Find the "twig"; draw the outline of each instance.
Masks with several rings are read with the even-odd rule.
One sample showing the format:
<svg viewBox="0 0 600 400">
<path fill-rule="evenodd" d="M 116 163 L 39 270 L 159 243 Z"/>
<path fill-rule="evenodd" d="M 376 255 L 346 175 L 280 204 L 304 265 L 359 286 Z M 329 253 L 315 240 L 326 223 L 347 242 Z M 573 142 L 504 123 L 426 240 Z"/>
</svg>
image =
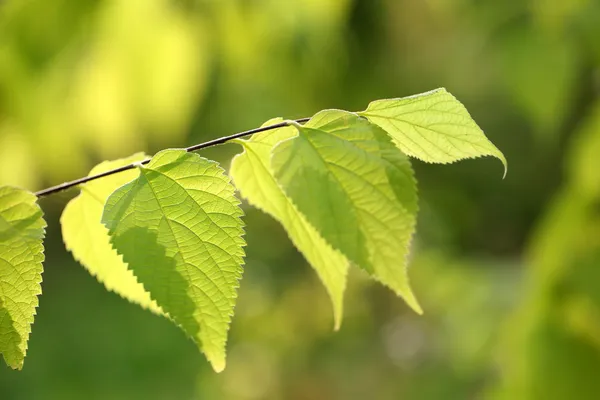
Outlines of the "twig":
<svg viewBox="0 0 600 400">
<path fill-rule="evenodd" d="M 136 162 L 95 175 L 81 178 L 38 191 L 34 194 L 39 198 L 63 191 L 72 187 L 98 179 L 135 168 L 140 165 L 144 165 L 150 162 L 150 157 L 140 162 Z M 261 127 L 227 136 L 191 146 L 184 149 L 188 152 L 191 152 L 210 147 L 226 143 L 230 140 L 250 135 L 257 133 L 271 130 L 291 125 L 293 122 L 298 123 L 306 123 L 311 118 L 303 118 L 293 121 L 286 121 L 272 125 Z"/>
</svg>

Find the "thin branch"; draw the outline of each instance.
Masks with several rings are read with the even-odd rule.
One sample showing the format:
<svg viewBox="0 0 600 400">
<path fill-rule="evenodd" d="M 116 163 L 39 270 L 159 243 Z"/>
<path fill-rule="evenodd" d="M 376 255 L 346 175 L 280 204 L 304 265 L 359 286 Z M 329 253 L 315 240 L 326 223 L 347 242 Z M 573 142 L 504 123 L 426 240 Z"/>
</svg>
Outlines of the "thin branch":
<svg viewBox="0 0 600 400">
<path fill-rule="evenodd" d="M 98 179 L 135 168 L 140 165 L 144 165 L 149 163 L 151 159 L 149 158 L 140 162 L 136 162 L 95 175 L 81 178 L 38 191 L 34 194 L 39 198 L 63 191 L 72 187 Z M 226 143 L 230 140 L 250 135 L 283 127 L 288 126 L 294 123 L 306 123 L 311 118 L 303 118 L 293 121 L 286 121 L 272 125 L 261 127 L 227 136 L 191 146 L 184 149 L 188 152 L 191 152 L 210 147 Z"/>
</svg>

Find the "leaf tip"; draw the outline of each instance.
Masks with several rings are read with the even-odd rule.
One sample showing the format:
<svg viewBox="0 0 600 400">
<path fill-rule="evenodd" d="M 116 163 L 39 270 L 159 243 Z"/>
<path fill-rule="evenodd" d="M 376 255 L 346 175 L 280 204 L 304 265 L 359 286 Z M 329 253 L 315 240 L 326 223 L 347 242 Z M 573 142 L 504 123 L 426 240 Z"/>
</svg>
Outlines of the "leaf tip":
<svg viewBox="0 0 600 400">
<path fill-rule="evenodd" d="M 23 369 L 25 355 L 24 354 L 16 359 L 12 357 L 9 357 L 6 353 L 2 352 L 0 352 L 7 366 L 14 370 L 19 371 Z"/>
<path fill-rule="evenodd" d="M 418 315 L 422 316 L 424 313 L 423 308 L 422 310 L 421 306 L 417 303 L 413 305 L 411 305 L 411 307 Z"/>
<path fill-rule="evenodd" d="M 404 299 L 411 309 L 415 311 L 418 315 L 423 315 L 423 310 L 411 289 L 407 290 L 409 291 L 405 291 L 399 295 Z"/>
<path fill-rule="evenodd" d="M 221 356 L 217 357 L 211 358 L 210 362 L 213 368 L 213 369 L 216 373 L 220 373 L 224 371 L 226 364 L 225 358 L 224 356 Z"/>
<path fill-rule="evenodd" d="M 342 322 L 342 318 L 340 315 L 336 315 L 334 318 L 334 326 L 333 328 L 334 332 L 338 332 L 340 330 Z"/>
<path fill-rule="evenodd" d="M 503 175 L 502 179 L 504 180 L 506 177 L 507 176 L 508 164 L 506 159 L 502 152 L 498 150 L 494 155 L 497 158 L 502 162 L 504 169 Z"/>
</svg>

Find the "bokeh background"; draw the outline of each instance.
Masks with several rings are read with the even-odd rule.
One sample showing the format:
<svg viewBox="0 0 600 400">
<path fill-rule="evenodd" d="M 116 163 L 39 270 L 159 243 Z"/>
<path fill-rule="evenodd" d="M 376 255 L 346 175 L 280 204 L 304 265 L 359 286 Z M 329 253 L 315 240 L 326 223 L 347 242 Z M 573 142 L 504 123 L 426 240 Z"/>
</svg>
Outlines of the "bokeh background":
<svg viewBox="0 0 600 400">
<path fill-rule="evenodd" d="M 228 368 L 216 375 L 196 348 L 175 326 L 109 293 L 79 266 L 62 246 L 58 217 L 75 190 L 42 200 L 49 222 L 43 290 L 23 372 L 0 365 L 0 399 L 599 399 L 600 393 L 600 2 L 596 0 L 96 0 L 7 0 L 0 2 L 0 184 L 14 184 L 34 190 L 82 176 L 98 161 L 196 143 L 254 127 L 273 117 L 306 117 L 323 108 L 363 109 L 370 100 L 408 95 L 443 86 L 460 99 L 509 161 L 508 177 L 503 181 L 501 164 L 491 159 L 471 160 L 448 166 L 414 163 L 419 183 L 421 209 L 409 272 L 426 314 L 418 317 L 388 291 L 355 270 L 350 277 L 342 329 L 333 333 L 331 309 L 325 290 L 274 220 L 246 207 L 248 257 L 228 346 Z M 201 152 L 227 166 L 239 147 L 227 145 Z"/>
</svg>

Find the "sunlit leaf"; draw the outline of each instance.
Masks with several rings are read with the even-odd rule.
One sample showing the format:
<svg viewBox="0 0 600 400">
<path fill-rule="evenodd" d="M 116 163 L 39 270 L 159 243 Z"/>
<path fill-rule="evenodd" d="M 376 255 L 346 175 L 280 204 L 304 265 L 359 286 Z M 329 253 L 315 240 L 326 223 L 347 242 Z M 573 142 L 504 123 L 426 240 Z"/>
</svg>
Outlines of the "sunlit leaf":
<svg viewBox="0 0 600 400">
<path fill-rule="evenodd" d="M 416 219 L 416 188 L 411 167 L 406 157 L 391 142 L 384 131 L 354 114 L 334 110 L 318 113 L 306 127 L 296 125 L 299 133 L 296 137 L 280 142 L 273 150 L 272 167 L 278 182 L 297 207 L 328 242 L 355 263 L 404 298 L 413 309 L 420 312 L 420 308 L 409 286 L 406 267 L 406 258 Z"/>
<path fill-rule="evenodd" d="M 62 236 L 67 249 L 73 253 L 74 258 L 78 261 L 109 290 L 113 291 L 128 300 L 154 312 L 161 313 L 160 309 L 124 262 L 121 255 L 112 247 L 107 229 L 101 222 L 102 214 L 106 200 L 111 193 L 121 186 L 137 178 L 140 174 L 136 168 L 89 182 L 80 186 L 81 193 L 67 204 L 61 217 Z M 91 170 L 89 176 L 94 175 L 144 159 L 145 154 L 139 153 L 131 157 L 114 161 L 103 162 Z"/>
<path fill-rule="evenodd" d="M 490 142 L 462 104 L 444 88 L 408 97 L 374 101 L 370 103 L 367 109 L 359 114 L 366 117 L 372 122 L 384 129 L 392 138 L 395 144 L 406 154 L 431 163 L 451 163 L 462 159 L 486 156 L 493 156 L 502 161 L 506 172 L 507 164 L 504 155 Z"/>
<path fill-rule="evenodd" d="M 140 176 L 132 182 L 118 189 L 108 198 L 102 220 L 109 230 L 113 244 L 158 305 L 197 343 L 217 372 L 225 368 L 225 347 L 229 325 L 235 304 L 238 281 L 241 277 L 244 253 L 242 213 L 229 180 L 217 163 L 181 150 L 166 150 L 157 154 L 148 165 L 140 167 Z"/>
<path fill-rule="evenodd" d="M 281 223 L 286 230 L 291 240 L 315 270 L 326 288 L 333 304 L 335 324 L 336 329 L 340 327 L 343 311 L 343 297 L 346 281 L 348 262 L 344 256 L 330 247 L 314 228 L 307 222 L 305 217 L 300 213 L 277 184 L 270 166 L 270 158 L 273 147 L 281 141 L 295 136 L 298 132 L 292 127 L 285 127 L 274 130 L 256 134 L 249 140 L 241 140 L 235 141 L 244 147 L 244 152 L 233 159 L 230 174 L 241 194 L 247 199 L 249 203 L 269 214 Z M 270 125 L 284 121 L 280 119 L 274 119 L 269 121 L 264 125 Z"/>
<path fill-rule="evenodd" d="M 37 198 L 33 194 L 23 190 L 11 187 L 0 187 L 0 350 L 7 364 L 14 369 L 22 368 L 27 349 L 27 344 L 38 302 L 38 297 L 41 293 L 41 286 L 44 256 L 43 240 L 45 233 L 46 224 L 43 218 L 43 213 L 36 202 Z"/>
</svg>

